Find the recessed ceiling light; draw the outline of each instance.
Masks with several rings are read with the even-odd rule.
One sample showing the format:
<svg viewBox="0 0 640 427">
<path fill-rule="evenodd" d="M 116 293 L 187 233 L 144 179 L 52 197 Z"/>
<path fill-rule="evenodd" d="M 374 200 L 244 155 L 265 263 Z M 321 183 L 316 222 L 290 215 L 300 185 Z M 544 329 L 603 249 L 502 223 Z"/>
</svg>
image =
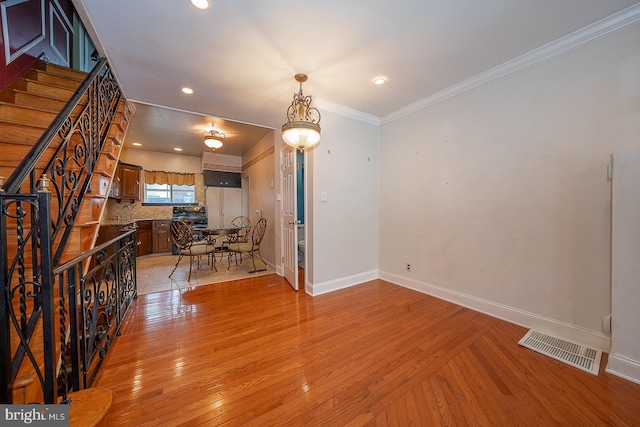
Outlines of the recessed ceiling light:
<svg viewBox="0 0 640 427">
<path fill-rule="evenodd" d="M 180 90 L 185 94 L 192 94 L 194 93 L 193 89 L 192 89 L 188 87 L 184 87 Z"/>
<path fill-rule="evenodd" d="M 373 84 L 377 85 L 381 85 L 387 82 L 387 78 L 383 76 L 376 76 L 372 81 Z"/>
<path fill-rule="evenodd" d="M 208 10 L 210 6 L 210 4 L 209 0 L 191 0 L 192 5 L 198 9 L 203 10 Z"/>
<path fill-rule="evenodd" d="M 135 142 L 131 144 L 134 146 L 142 146 L 142 144 L 140 143 Z"/>
<path fill-rule="evenodd" d="M 179 148 L 177 147 L 173 149 L 176 151 L 182 151 L 182 148 Z"/>
</svg>

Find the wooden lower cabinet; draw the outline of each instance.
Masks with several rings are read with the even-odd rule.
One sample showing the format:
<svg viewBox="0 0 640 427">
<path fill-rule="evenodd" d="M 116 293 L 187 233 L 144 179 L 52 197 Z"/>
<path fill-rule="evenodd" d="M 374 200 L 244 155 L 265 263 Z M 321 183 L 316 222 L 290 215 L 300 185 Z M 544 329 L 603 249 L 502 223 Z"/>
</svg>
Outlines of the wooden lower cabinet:
<svg viewBox="0 0 640 427">
<path fill-rule="evenodd" d="M 153 231 L 153 252 L 158 253 L 171 252 L 171 243 L 170 230 L 171 220 L 154 220 L 152 229 Z"/>
<path fill-rule="evenodd" d="M 172 249 L 170 234 L 170 230 L 171 220 L 141 220 L 136 222 L 137 227 L 136 231 L 137 239 L 137 256 L 142 256 L 154 253 L 169 253 Z M 99 230 L 96 246 L 112 239 L 120 235 L 120 230 L 126 226 L 120 225 L 102 225 Z"/>
<path fill-rule="evenodd" d="M 137 256 L 141 256 L 150 254 L 153 252 L 152 225 L 153 221 L 149 220 L 145 220 L 136 222 L 137 226 Z"/>
</svg>

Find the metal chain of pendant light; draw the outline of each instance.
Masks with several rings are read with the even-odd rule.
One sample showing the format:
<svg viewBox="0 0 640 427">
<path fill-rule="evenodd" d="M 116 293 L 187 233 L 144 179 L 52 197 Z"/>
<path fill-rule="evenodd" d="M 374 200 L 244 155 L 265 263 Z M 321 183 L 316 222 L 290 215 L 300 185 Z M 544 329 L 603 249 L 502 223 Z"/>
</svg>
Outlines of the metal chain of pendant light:
<svg viewBox="0 0 640 427">
<path fill-rule="evenodd" d="M 298 93 L 294 93 L 292 104 L 288 107 L 287 114 L 287 121 L 282 127 L 282 137 L 285 143 L 302 151 L 312 147 L 320 141 L 320 113 L 315 107 L 311 107 L 312 97 L 303 95 L 302 84 L 309 78 L 304 74 L 299 73 L 294 76 L 295 80 L 300 83 L 300 88 Z"/>
</svg>

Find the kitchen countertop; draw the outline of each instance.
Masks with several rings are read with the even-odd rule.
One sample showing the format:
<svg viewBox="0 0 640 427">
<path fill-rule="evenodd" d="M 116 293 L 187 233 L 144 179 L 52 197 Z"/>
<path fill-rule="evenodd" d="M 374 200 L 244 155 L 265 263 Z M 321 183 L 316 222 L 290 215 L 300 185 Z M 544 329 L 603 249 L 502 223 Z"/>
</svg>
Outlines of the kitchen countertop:
<svg viewBox="0 0 640 427">
<path fill-rule="evenodd" d="M 130 224 L 134 222 L 147 221 L 152 221 L 156 220 L 161 221 L 172 221 L 172 218 L 129 218 L 122 220 L 116 220 L 112 219 L 101 222 L 100 226 L 109 226 L 114 225 L 125 226 Z"/>
</svg>

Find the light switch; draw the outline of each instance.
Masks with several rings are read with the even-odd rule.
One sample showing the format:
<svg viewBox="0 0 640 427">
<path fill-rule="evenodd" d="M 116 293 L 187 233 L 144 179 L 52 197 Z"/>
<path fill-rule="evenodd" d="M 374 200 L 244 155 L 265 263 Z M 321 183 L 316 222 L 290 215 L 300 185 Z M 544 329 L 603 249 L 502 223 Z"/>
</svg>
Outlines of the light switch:
<svg viewBox="0 0 640 427">
<path fill-rule="evenodd" d="M 328 196 L 326 191 L 322 191 L 321 194 L 321 201 L 323 202 L 327 202 L 328 200 Z"/>
</svg>

